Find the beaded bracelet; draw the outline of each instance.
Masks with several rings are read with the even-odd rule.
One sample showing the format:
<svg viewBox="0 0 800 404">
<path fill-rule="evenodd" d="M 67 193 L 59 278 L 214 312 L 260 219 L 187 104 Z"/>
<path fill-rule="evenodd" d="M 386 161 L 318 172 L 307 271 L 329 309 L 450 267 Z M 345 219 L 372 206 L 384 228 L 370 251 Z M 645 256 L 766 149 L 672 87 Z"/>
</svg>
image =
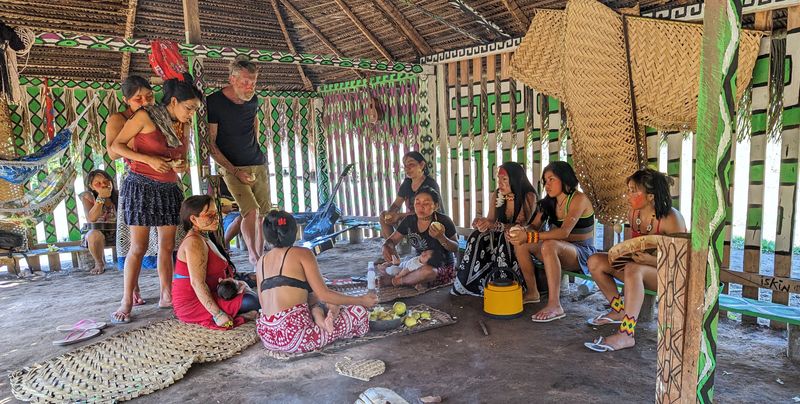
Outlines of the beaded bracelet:
<svg viewBox="0 0 800 404">
<path fill-rule="evenodd" d="M 539 232 L 537 231 L 530 231 L 528 232 L 527 233 L 527 243 L 538 243 L 539 241 Z"/>
</svg>

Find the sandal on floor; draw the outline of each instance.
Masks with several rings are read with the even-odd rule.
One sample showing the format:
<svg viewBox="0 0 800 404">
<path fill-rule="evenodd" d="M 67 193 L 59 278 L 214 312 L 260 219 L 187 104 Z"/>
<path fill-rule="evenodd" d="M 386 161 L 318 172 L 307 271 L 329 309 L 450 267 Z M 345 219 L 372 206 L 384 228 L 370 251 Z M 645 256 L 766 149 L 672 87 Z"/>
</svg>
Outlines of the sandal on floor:
<svg viewBox="0 0 800 404">
<path fill-rule="evenodd" d="M 546 323 L 561 319 L 566 317 L 566 313 L 561 313 L 561 314 L 548 317 L 544 319 L 538 319 L 534 317 L 532 317 L 532 321 L 536 323 Z"/>
<path fill-rule="evenodd" d="M 536 304 L 541 302 L 541 297 L 537 298 L 539 299 L 528 299 L 523 301 L 523 305 L 530 304 Z"/>
<path fill-rule="evenodd" d="M 80 331 L 94 329 L 102 329 L 107 326 L 107 322 L 97 322 L 93 320 L 89 319 L 83 319 L 72 325 L 59 325 L 56 329 L 57 331 L 62 332 Z"/>
<path fill-rule="evenodd" d="M 131 313 L 126 313 L 119 311 L 114 312 L 110 313 L 110 319 L 112 324 L 125 324 L 130 323 L 131 319 Z M 115 314 L 119 314 L 118 313 L 122 315 L 120 319 L 116 318 Z"/>
<path fill-rule="evenodd" d="M 594 326 L 600 326 L 612 324 L 620 324 L 623 322 L 620 320 L 615 320 L 608 317 L 608 313 L 604 313 L 592 318 L 586 320 L 588 324 Z M 604 321 L 602 323 L 599 321 Z"/>
<path fill-rule="evenodd" d="M 607 344 L 604 344 L 604 337 L 599 337 L 593 341 L 595 342 L 587 342 L 583 344 L 588 348 L 593 351 L 602 353 L 607 352 L 611 352 L 615 351 L 615 348 Z"/>
<path fill-rule="evenodd" d="M 66 335 L 63 339 L 59 340 L 53 341 L 53 345 L 61 346 L 68 345 L 75 343 L 81 342 L 96 336 L 100 334 L 101 330 L 94 328 L 96 329 L 75 330 Z"/>
</svg>

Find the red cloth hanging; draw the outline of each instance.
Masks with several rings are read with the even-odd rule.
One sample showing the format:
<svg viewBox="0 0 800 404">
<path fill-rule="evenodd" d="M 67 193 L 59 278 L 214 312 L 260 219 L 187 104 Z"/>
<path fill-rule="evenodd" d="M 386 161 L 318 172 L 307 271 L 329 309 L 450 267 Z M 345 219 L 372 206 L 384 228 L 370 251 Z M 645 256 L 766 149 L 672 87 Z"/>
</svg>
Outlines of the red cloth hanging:
<svg viewBox="0 0 800 404">
<path fill-rule="evenodd" d="M 44 78 L 44 98 L 45 118 L 46 132 L 49 139 L 53 139 L 55 134 L 54 125 L 54 119 L 55 113 L 54 109 L 52 95 L 48 83 L 50 79 Z"/>
<path fill-rule="evenodd" d="M 188 72 L 188 67 L 175 42 L 167 40 L 151 40 L 151 52 L 149 56 L 149 62 L 155 74 L 162 78 L 163 80 L 176 79 L 180 81 L 184 81 L 184 73 Z"/>
</svg>

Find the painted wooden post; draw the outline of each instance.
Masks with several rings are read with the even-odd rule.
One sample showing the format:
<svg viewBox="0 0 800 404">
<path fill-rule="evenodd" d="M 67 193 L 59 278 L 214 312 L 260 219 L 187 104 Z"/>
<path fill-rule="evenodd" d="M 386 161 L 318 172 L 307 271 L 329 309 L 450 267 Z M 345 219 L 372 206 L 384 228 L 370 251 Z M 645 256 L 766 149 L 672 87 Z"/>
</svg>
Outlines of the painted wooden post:
<svg viewBox="0 0 800 404">
<path fill-rule="evenodd" d="M 696 386 L 697 402 L 712 403 L 714 393 L 714 379 L 716 368 L 716 355 L 720 268 L 723 243 L 724 222 L 729 205 L 728 196 L 729 161 L 735 114 L 734 100 L 738 50 L 741 27 L 741 2 L 733 0 L 706 3 L 701 64 L 696 143 L 695 191 L 693 197 L 691 249 L 690 267 L 698 271 L 704 267 L 706 276 L 702 299 L 690 287 L 688 301 L 692 308 L 701 303 L 703 310 L 702 320 L 693 318 L 687 328 L 693 332 L 687 334 L 691 339 L 700 335 L 700 348 L 696 366 L 697 370 Z"/>
<path fill-rule="evenodd" d="M 197 165 L 199 173 L 201 192 L 208 192 L 208 178 L 210 174 L 209 141 L 207 123 L 207 106 L 202 102 L 193 119 L 193 125 L 195 137 Z M 183 15 L 185 31 L 185 38 L 188 43 L 200 44 L 202 42 L 201 35 L 198 0 L 183 0 Z M 194 78 L 196 87 L 203 93 L 204 87 L 204 72 L 202 59 L 197 57 L 189 57 L 189 72 Z M 184 185 L 184 196 L 192 196 L 191 177 L 187 171 L 181 177 L 181 181 Z"/>
<path fill-rule="evenodd" d="M 327 143 L 326 139 L 330 134 L 325 131 L 325 127 L 323 123 L 323 102 L 322 98 L 315 98 L 313 101 L 316 149 L 316 158 L 318 193 L 318 199 L 320 207 L 329 198 L 330 192 L 328 153 Z"/>
<path fill-rule="evenodd" d="M 794 242 L 794 228 L 798 173 L 798 152 L 800 152 L 800 118 L 796 115 L 800 109 L 800 85 L 797 80 L 791 80 L 783 90 L 783 109 L 782 122 L 783 128 L 780 139 L 781 145 L 780 149 L 781 161 L 779 170 L 778 221 L 776 232 L 774 266 L 774 276 L 779 277 L 791 277 L 792 249 Z M 800 66 L 797 65 L 800 60 L 800 6 L 788 8 L 787 19 L 787 33 L 786 38 L 782 39 L 785 47 L 785 54 L 790 60 L 789 65 L 792 69 L 788 77 L 796 77 L 800 72 Z M 788 305 L 789 299 L 789 293 L 784 291 L 772 291 L 772 302 Z M 771 320 L 771 327 L 778 329 L 786 328 L 786 324 Z M 781 59 L 780 64 L 781 72 L 785 71 L 785 59 Z M 796 339 L 795 344 L 800 346 L 800 339 Z M 784 79 L 781 85 L 787 84 Z"/>
<path fill-rule="evenodd" d="M 744 255 L 743 262 L 743 271 L 755 274 L 760 273 L 761 249 L 761 234 L 763 222 L 764 181 L 767 134 L 767 110 L 769 103 L 769 57 L 771 49 L 771 39 L 766 37 L 761 40 L 759 52 L 759 59 L 756 64 L 753 79 L 751 117 L 752 126 L 750 140 L 750 160 Z M 742 286 L 742 296 L 747 298 L 758 299 L 759 289 L 751 286 Z M 742 324 L 756 324 L 756 318 L 742 315 Z"/>
<path fill-rule="evenodd" d="M 698 360 L 701 354 L 700 336 L 703 317 L 703 290 L 705 286 L 705 273 L 690 270 L 691 260 L 690 238 L 684 237 L 659 237 L 658 244 L 658 327 L 656 389 L 656 403 L 688 403 L 698 401 L 697 390 Z"/>
</svg>

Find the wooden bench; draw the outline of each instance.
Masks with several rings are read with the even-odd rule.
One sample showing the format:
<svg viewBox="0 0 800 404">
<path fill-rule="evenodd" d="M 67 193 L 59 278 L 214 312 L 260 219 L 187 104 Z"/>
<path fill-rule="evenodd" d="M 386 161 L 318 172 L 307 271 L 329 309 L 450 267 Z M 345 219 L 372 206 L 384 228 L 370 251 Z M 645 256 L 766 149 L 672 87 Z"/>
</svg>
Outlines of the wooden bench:
<svg viewBox="0 0 800 404">
<path fill-rule="evenodd" d="M 88 248 L 82 247 L 79 240 L 72 242 L 63 242 L 53 244 L 59 249 L 52 252 L 46 244 L 38 244 L 34 246 L 24 254 L 20 253 L 13 253 L 12 257 L 14 261 L 13 265 L 7 265 L 9 273 L 19 275 L 21 261 L 25 260 L 27 266 L 32 272 L 41 271 L 41 267 L 39 257 L 47 255 L 49 271 L 61 271 L 61 265 L 60 254 L 71 254 L 72 263 L 72 267 L 76 269 L 80 267 L 80 254 L 90 254 Z M 106 247 L 112 249 L 113 262 L 117 262 L 116 246 Z"/>
<path fill-rule="evenodd" d="M 791 360 L 795 362 L 800 362 L 800 308 L 764 301 L 760 301 L 752 299 L 732 296 L 721 293 L 719 297 L 719 309 L 722 311 L 727 311 L 755 317 L 759 317 L 788 324 L 788 355 Z M 648 310 L 650 313 L 650 319 L 646 320 L 641 317 L 646 311 L 645 306 L 649 297 L 652 302 L 655 302 L 656 292 L 651 290 L 645 289 L 646 298 L 639 319 L 642 321 L 648 321 L 652 319 L 652 314 L 654 303 Z M 562 271 L 563 275 L 589 280 L 593 280 L 590 275 L 568 271 Z M 618 288 L 622 288 L 623 284 L 617 280 Z"/>
</svg>

